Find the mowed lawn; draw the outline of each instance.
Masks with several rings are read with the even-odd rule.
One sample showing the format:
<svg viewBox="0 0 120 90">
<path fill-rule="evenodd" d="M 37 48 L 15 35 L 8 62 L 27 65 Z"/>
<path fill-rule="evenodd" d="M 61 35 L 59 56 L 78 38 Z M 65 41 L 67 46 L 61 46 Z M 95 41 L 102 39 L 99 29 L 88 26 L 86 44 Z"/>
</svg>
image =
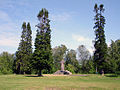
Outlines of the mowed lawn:
<svg viewBox="0 0 120 90">
<path fill-rule="evenodd" d="M 27 76 L 21 75 L 0 75 L 0 90 L 120 90 L 120 77 L 109 77 L 97 75 L 89 75 L 89 74 L 86 76 L 56 76 L 48 75 L 44 75 L 44 77 Z"/>
</svg>

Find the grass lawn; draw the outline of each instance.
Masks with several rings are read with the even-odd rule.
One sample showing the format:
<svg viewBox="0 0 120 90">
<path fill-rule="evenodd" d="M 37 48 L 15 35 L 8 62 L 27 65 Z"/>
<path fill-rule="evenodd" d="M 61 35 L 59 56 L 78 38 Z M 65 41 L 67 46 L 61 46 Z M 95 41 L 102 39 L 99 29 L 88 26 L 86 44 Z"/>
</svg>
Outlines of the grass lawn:
<svg viewBox="0 0 120 90">
<path fill-rule="evenodd" d="M 0 75 L 0 90 L 120 90 L 120 77 L 109 77 L 97 75 L 80 76 L 56 76 L 46 75 L 43 77 L 36 77 L 20 75 Z"/>
</svg>

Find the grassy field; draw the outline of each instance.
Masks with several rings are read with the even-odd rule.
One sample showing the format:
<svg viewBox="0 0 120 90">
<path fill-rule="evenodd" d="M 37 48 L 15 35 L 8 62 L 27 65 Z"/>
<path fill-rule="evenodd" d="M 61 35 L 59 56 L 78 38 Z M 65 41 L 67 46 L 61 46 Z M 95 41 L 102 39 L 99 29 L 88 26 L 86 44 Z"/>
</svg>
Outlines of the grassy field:
<svg viewBox="0 0 120 90">
<path fill-rule="evenodd" d="M 0 75 L 0 90 L 120 90 L 120 77 L 109 77 L 97 75 L 78 76 L 56 76 L 46 75 L 43 77 L 28 76 L 20 75 Z"/>
</svg>

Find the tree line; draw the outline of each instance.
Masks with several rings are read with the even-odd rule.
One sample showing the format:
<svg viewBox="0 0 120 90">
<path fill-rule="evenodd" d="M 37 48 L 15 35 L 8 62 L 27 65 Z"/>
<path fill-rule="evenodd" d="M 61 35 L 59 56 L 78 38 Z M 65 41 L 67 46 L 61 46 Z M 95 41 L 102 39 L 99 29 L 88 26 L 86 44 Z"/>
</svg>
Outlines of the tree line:
<svg viewBox="0 0 120 90">
<path fill-rule="evenodd" d="M 78 46 L 77 50 L 69 49 L 64 45 L 56 46 L 55 48 L 51 48 L 51 33 L 49 15 L 48 11 L 44 8 L 38 13 L 37 17 L 39 22 L 36 26 L 37 28 L 36 32 L 37 32 L 34 45 L 35 46 L 35 50 L 33 52 L 32 43 L 32 32 L 31 27 L 29 21 L 26 25 L 26 22 L 23 22 L 22 27 L 22 33 L 20 42 L 17 50 L 14 55 L 7 52 L 4 52 L 0 54 L 0 73 L 3 74 L 13 73 L 20 74 L 39 74 L 37 75 L 41 77 L 42 73 L 53 73 L 58 70 L 60 69 L 60 62 L 63 58 L 65 62 L 65 69 L 68 70 L 73 73 L 102 73 L 103 70 L 106 73 L 117 73 L 117 75 L 120 71 L 120 40 L 112 41 L 110 46 L 107 46 L 105 37 L 105 33 L 104 29 L 105 25 L 105 18 L 103 15 L 104 10 L 105 12 L 104 6 L 103 4 L 99 5 L 95 4 L 94 9 L 95 14 L 94 18 L 95 22 L 95 26 L 93 28 L 95 32 L 94 49 L 95 47 L 94 53 L 95 54 L 91 55 L 87 48 L 83 45 Z"/>
</svg>

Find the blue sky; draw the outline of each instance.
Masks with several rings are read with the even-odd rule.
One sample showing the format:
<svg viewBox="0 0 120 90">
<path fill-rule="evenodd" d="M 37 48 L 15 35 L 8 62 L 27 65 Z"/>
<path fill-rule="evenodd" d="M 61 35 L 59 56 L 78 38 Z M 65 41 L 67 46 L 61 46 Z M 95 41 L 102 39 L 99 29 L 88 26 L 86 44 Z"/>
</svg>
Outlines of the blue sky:
<svg viewBox="0 0 120 90">
<path fill-rule="evenodd" d="M 37 17 L 38 12 L 43 8 L 46 8 L 49 12 L 49 18 L 51 21 L 50 23 L 52 31 L 52 47 L 58 46 L 62 44 L 66 45 L 69 49 L 77 49 L 79 45 L 85 45 L 91 53 L 93 50 L 93 45 L 92 41 L 95 37 L 93 28 L 94 24 L 94 20 L 93 19 L 95 14 L 93 10 L 95 3 L 100 4 L 104 4 L 105 8 L 105 10 L 104 15 L 106 19 L 105 32 L 106 37 L 106 41 L 108 45 L 111 43 L 111 40 L 115 40 L 119 39 L 119 35 L 120 33 L 119 29 L 120 23 L 120 17 L 119 19 L 120 13 L 120 0 L 0 0 L 0 53 L 4 51 L 9 51 L 7 52 L 13 53 L 17 50 L 20 40 L 21 33 L 22 31 L 21 26 L 24 21 L 32 23 L 31 24 L 32 29 L 33 35 L 32 33 L 33 39 L 33 44 L 34 42 L 35 37 L 36 33 L 36 29 L 35 26 L 38 22 Z"/>
</svg>

